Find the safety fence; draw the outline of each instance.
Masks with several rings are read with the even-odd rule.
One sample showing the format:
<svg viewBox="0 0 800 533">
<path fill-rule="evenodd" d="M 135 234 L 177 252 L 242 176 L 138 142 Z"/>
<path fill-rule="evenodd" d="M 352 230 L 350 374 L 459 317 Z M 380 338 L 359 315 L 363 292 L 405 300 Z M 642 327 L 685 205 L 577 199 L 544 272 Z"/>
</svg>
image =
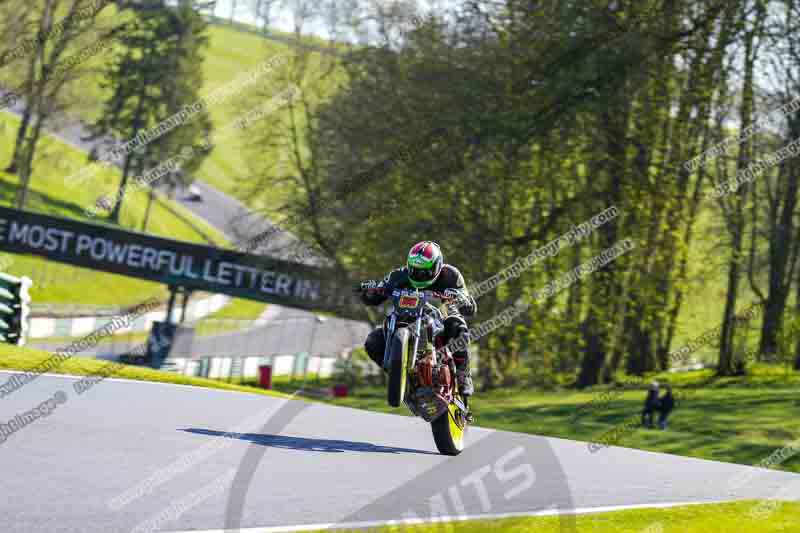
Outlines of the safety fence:
<svg viewBox="0 0 800 533">
<path fill-rule="evenodd" d="M 120 308 L 100 307 L 93 309 L 85 307 L 81 308 L 74 308 L 62 306 L 48 306 L 34 303 L 31 307 L 32 316 L 29 320 L 29 339 L 41 339 L 49 337 L 76 337 L 85 335 L 102 327 L 109 322 L 111 318 L 120 312 Z M 227 296 L 219 294 L 191 301 L 187 304 L 185 320 L 190 321 L 199 319 L 218 311 L 231 299 Z M 166 310 L 161 309 L 150 312 L 139 317 L 128 326 L 117 331 L 115 335 L 123 335 L 132 333 L 149 331 L 154 321 L 163 321 L 166 317 Z M 172 320 L 176 322 L 180 320 L 181 308 L 177 306 L 173 311 Z M 63 316 L 71 311 L 74 316 Z M 34 316 L 38 314 L 50 316 Z"/>
<path fill-rule="evenodd" d="M 328 376 L 332 373 L 335 361 L 363 343 L 370 329 L 368 324 L 351 320 L 317 315 L 298 311 L 296 316 L 292 316 L 252 320 L 235 320 L 215 318 L 206 318 L 178 326 L 162 369 L 194 376 L 228 379 L 257 377 L 259 365 L 272 364 L 274 375 L 301 375 L 308 373 Z M 143 363 L 148 343 L 157 343 L 163 341 L 157 337 L 151 337 L 148 332 L 130 328 L 127 332 L 104 337 L 95 345 L 76 356 Z M 28 344 L 33 347 L 52 352 L 58 351 L 66 341 L 61 339 L 32 339 Z"/>
<path fill-rule="evenodd" d="M 212 378 L 232 381 L 240 379 L 254 379 L 259 377 L 259 366 L 268 365 L 272 367 L 272 376 L 287 376 L 304 378 L 310 375 L 322 377 L 330 377 L 333 373 L 338 356 L 311 356 L 307 353 L 266 356 L 232 357 L 206 357 L 194 359 L 182 358 L 169 358 L 163 370 L 174 372 L 189 376 Z"/>
</svg>

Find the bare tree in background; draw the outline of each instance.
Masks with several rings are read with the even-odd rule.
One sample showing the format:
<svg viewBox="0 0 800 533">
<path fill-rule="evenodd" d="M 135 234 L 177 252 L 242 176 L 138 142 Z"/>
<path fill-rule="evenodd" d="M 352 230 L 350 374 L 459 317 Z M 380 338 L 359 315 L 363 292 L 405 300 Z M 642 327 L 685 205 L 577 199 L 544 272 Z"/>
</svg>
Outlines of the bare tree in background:
<svg viewBox="0 0 800 533">
<path fill-rule="evenodd" d="M 748 276 L 751 288 L 765 308 L 759 344 L 760 358 L 771 361 L 776 357 L 779 346 L 778 335 L 784 327 L 786 310 L 792 283 L 800 284 L 797 280 L 797 264 L 800 257 L 800 226 L 797 219 L 797 209 L 800 192 L 800 160 L 792 156 L 758 178 L 753 191 L 750 252 L 748 266 Z M 772 84 L 770 94 L 760 114 L 766 123 L 776 126 L 774 137 L 771 131 L 761 133 L 766 150 L 773 151 L 800 139 L 800 114 L 796 110 L 783 117 L 772 111 L 788 104 L 797 98 L 800 93 L 800 28 L 797 21 L 800 10 L 799 0 L 784 0 L 776 3 L 774 11 L 769 18 L 766 58 L 765 63 L 770 66 L 767 78 Z M 766 278 L 766 292 L 759 282 Z"/>
<path fill-rule="evenodd" d="M 97 12 L 89 8 L 97 4 L 91 0 L 43 0 L 33 4 L 28 31 L 30 35 L 48 35 L 47 39 L 19 61 L 19 74 L 22 79 L 20 87 L 16 90 L 24 100 L 24 107 L 17 133 L 12 157 L 6 171 L 17 174 L 20 182 L 16 202 L 17 209 L 26 205 L 37 145 L 46 124 L 66 108 L 61 96 L 65 87 L 87 73 L 86 66 L 81 66 L 93 53 L 89 50 L 96 46 L 101 53 L 113 46 L 114 28 L 101 28 L 97 24 Z M 54 31 L 58 24 L 59 31 Z"/>
</svg>

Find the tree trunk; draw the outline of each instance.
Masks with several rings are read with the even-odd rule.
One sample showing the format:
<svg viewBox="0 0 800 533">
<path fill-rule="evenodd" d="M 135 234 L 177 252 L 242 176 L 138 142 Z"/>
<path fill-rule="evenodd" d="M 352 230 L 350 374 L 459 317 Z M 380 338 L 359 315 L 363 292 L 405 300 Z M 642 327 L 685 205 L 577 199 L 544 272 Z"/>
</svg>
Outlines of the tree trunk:
<svg viewBox="0 0 800 533">
<path fill-rule="evenodd" d="M 18 172 L 22 147 L 24 144 L 24 140 L 28 130 L 32 116 L 30 105 L 29 103 L 25 105 L 17 132 L 15 143 L 11 158 L 9 164 L 6 168 L 5 171 L 13 174 Z"/>
<path fill-rule="evenodd" d="M 150 213 L 155 193 L 153 188 L 150 186 L 148 197 L 148 201 L 142 225 L 141 231 L 145 233 Z"/>
<path fill-rule="evenodd" d="M 130 167 L 133 157 L 132 152 L 125 155 L 122 178 L 120 184 L 114 207 L 109 217 L 112 222 L 119 225 L 120 219 L 120 214 L 130 171 Z"/>
<path fill-rule="evenodd" d="M 583 324 L 584 336 L 586 343 L 586 351 L 582 360 L 579 374 L 576 385 L 578 388 L 582 388 L 601 383 L 605 359 L 605 338 L 593 310 L 592 310 L 586 320 Z"/>
<path fill-rule="evenodd" d="M 717 374 L 723 376 L 729 376 L 735 373 L 733 357 L 733 342 L 735 330 L 735 317 L 739 283 L 741 275 L 741 256 L 743 237 L 743 231 L 741 217 L 737 215 L 731 246 L 731 256 L 728 273 L 726 298 L 721 335 L 718 366 Z"/>
<path fill-rule="evenodd" d="M 771 230 L 769 252 L 769 287 L 759 346 L 761 356 L 770 361 L 777 351 L 777 335 L 780 330 L 784 313 L 790 290 L 791 280 L 786 281 L 786 273 L 789 268 L 794 231 L 793 220 L 797 203 L 797 196 L 800 177 L 791 164 L 786 164 L 781 170 L 787 173 L 788 184 L 780 220 L 775 223 L 771 223 Z M 783 200 L 780 195 L 776 193 L 776 202 Z"/>
<path fill-rule="evenodd" d="M 739 283 L 742 271 L 743 245 L 745 226 L 744 208 L 749 189 L 755 185 L 744 184 L 737 190 L 727 215 L 728 228 L 731 235 L 731 253 L 728 273 L 726 301 L 721 334 L 717 375 L 728 376 L 744 372 L 745 361 L 734 361 L 734 338 L 736 327 L 735 317 Z M 752 122 L 754 94 L 754 66 L 756 58 L 754 43 L 760 18 L 755 23 L 756 27 L 747 33 L 745 40 L 744 59 L 744 77 L 742 87 L 742 99 L 740 107 L 741 127 L 748 128 Z M 752 158 L 752 141 L 746 141 L 742 145 L 738 155 L 736 167 L 737 173 L 747 168 Z M 763 14 L 763 2 L 758 1 L 758 15 Z"/>
<path fill-rule="evenodd" d="M 795 354 L 794 369 L 800 371 L 800 337 L 799 335 L 795 348 Z M 796 314 L 800 316 L 800 282 L 796 283 L 797 290 L 796 295 L 795 310 Z"/>
<path fill-rule="evenodd" d="M 123 173 L 118 193 L 116 199 L 116 203 L 110 216 L 110 220 L 119 225 L 120 214 L 130 170 L 130 166 L 133 158 L 133 152 L 129 152 L 125 156 L 123 168 Z M 146 81 L 143 77 L 141 81 L 139 98 L 137 105 L 135 117 L 134 121 L 133 136 L 135 136 L 139 129 L 143 126 L 141 118 L 145 102 Z"/>
<path fill-rule="evenodd" d="M 32 130 L 30 138 L 24 140 L 22 150 L 19 156 L 21 158 L 20 175 L 20 184 L 17 195 L 16 208 L 22 210 L 26 206 L 29 190 L 29 185 L 32 173 L 32 168 L 35 151 L 42 129 L 44 119 L 42 115 L 38 115 Z"/>
</svg>

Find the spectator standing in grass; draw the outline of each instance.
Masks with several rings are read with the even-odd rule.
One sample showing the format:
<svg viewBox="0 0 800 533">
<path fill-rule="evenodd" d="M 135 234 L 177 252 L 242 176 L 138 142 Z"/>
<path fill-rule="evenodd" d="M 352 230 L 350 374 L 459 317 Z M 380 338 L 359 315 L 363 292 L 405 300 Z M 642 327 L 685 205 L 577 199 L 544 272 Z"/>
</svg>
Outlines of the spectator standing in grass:
<svg viewBox="0 0 800 533">
<path fill-rule="evenodd" d="M 674 407 L 674 399 L 671 388 L 670 386 L 666 386 L 666 391 L 659 401 L 659 427 L 664 432 L 667 428 L 667 419 Z"/>
<path fill-rule="evenodd" d="M 657 381 L 650 384 L 643 411 L 641 415 L 642 419 L 642 425 L 646 427 L 653 428 L 653 417 L 655 412 L 659 410 L 659 399 L 658 395 L 659 391 L 659 385 Z"/>
</svg>

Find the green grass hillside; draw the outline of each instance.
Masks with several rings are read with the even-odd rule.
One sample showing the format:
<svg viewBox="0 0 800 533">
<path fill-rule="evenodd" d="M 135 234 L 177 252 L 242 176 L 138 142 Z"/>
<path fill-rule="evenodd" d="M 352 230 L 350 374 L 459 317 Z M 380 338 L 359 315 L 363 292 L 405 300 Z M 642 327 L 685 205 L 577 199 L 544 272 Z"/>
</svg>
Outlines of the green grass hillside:
<svg viewBox="0 0 800 533">
<path fill-rule="evenodd" d="M 85 153 L 50 137 L 44 137 L 35 163 L 28 209 L 49 214 L 85 220 L 84 209 L 94 203 L 99 196 L 115 192 L 120 178 L 118 172 L 106 169 L 101 170 L 94 179 L 82 187 L 71 189 L 64 185 L 63 178 L 87 163 Z M 35 272 L 46 279 L 31 291 L 33 299 L 41 303 L 126 304 L 139 300 L 141 294 L 166 293 L 159 284 L 48 263 L 45 267 L 41 258 L 13 256 L 3 262 L 12 264 L 6 270 L 15 275 Z M 275 55 L 295 53 L 293 47 L 248 32 L 221 25 L 211 25 L 208 30 L 210 43 L 203 69 L 205 81 L 203 93 L 236 79 Z M 233 135 L 218 144 L 200 168 L 197 177 L 253 206 L 253 199 L 241 190 L 237 182 L 248 177 L 247 153 L 259 147 L 248 146 L 246 137 Z M 207 243 L 195 227 L 219 245 L 226 242 L 222 235 L 178 205 L 165 201 L 154 204 L 147 229 L 148 233 L 193 242 Z M 210 116 L 215 128 L 220 128 L 263 101 L 258 94 L 266 86 L 281 88 L 277 74 L 267 73 L 259 82 L 260 90 L 252 86 L 221 105 L 209 107 Z M 80 92 L 85 104 L 74 108 L 76 118 L 88 121 L 95 119 L 101 112 L 100 103 L 106 94 L 101 86 L 102 77 L 99 73 L 81 81 Z M 141 227 L 147 199 L 144 193 L 126 196 L 121 222 L 123 227 L 137 230 Z M 14 115 L 0 112 L 0 168 L 9 160 L 18 121 Z M 12 205 L 18 185 L 16 177 L 0 171 L 0 205 Z M 2 81 L 13 86 L 15 74 L 11 71 L 3 74 Z M 102 55 L 90 59 L 87 64 L 98 67 L 106 60 Z M 112 7 L 103 11 L 104 17 L 112 17 L 114 13 Z M 313 67 L 307 76 L 314 79 Z"/>
<path fill-rule="evenodd" d="M 30 294 L 35 302 L 58 304 L 126 305 L 140 301 L 151 295 L 163 295 L 167 293 L 160 284 L 109 274 L 55 264 L 39 257 L 4 254 L 4 271 L 14 275 L 30 275 L 36 283 Z M 86 216 L 84 209 L 93 204 L 97 196 L 114 189 L 118 183 L 118 173 L 104 169 L 84 186 L 69 189 L 62 178 L 85 164 L 85 155 L 79 150 L 51 136 L 44 136 L 35 164 L 36 170 L 31 182 L 28 210 L 95 223 L 104 221 Z M 207 235 L 217 244 L 224 244 L 226 240 L 222 234 L 180 206 L 167 200 L 154 202 L 147 229 L 148 233 L 168 238 L 205 244 Z M 138 230 L 141 226 L 146 205 L 146 195 L 139 193 L 126 198 L 121 220 L 122 228 Z M 0 167 L 10 160 L 18 118 L 10 113 L 0 113 Z M 13 207 L 18 187 L 17 176 L 0 171 L 0 205 Z"/>
<path fill-rule="evenodd" d="M 249 31 L 221 24 L 211 24 L 208 29 L 209 44 L 202 67 L 204 82 L 201 94 L 211 91 L 247 73 L 274 56 L 295 54 L 296 48 L 282 42 L 266 38 Z M 246 180 L 250 171 L 247 161 L 254 150 L 259 152 L 259 147 L 249 145 L 249 135 L 233 135 L 225 138 L 224 142 L 219 143 L 205 160 L 196 177 L 237 198 L 244 203 L 255 207 L 255 199 L 240 188 L 236 181 Z M 213 128 L 219 129 L 289 86 L 281 78 L 281 69 L 263 74 L 255 85 L 250 85 L 240 93 L 234 95 L 223 103 L 208 108 Z M 102 67 L 108 61 L 108 54 L 100 54 L 89 59 L 86 63 L 98 71 L 83 77 L 80 82 L 79 98 L 81 103 L 73 108 L 72 112 L 76 118 L 88 122 L 95 121 L 102 111 L 102 103 L 109 94 L 108 89 L 103 87 Z M 306 73 L 306 83 L 325 84 L 331 81 L 317 79 L 322 54 L 311 52 L 310 67 Z M 20 62 L 14 65 L 17 70 L 9 69 L 0 72 L 0 82 L 14 87 L 20 82 L 19 69 L 24 65 Z M 114 15 L 113 5 L 102 11 L 103 17 L 110 20 Z M 310 38 L 309 43 L 321 44 L 321 40 Z"/>
</svg>

